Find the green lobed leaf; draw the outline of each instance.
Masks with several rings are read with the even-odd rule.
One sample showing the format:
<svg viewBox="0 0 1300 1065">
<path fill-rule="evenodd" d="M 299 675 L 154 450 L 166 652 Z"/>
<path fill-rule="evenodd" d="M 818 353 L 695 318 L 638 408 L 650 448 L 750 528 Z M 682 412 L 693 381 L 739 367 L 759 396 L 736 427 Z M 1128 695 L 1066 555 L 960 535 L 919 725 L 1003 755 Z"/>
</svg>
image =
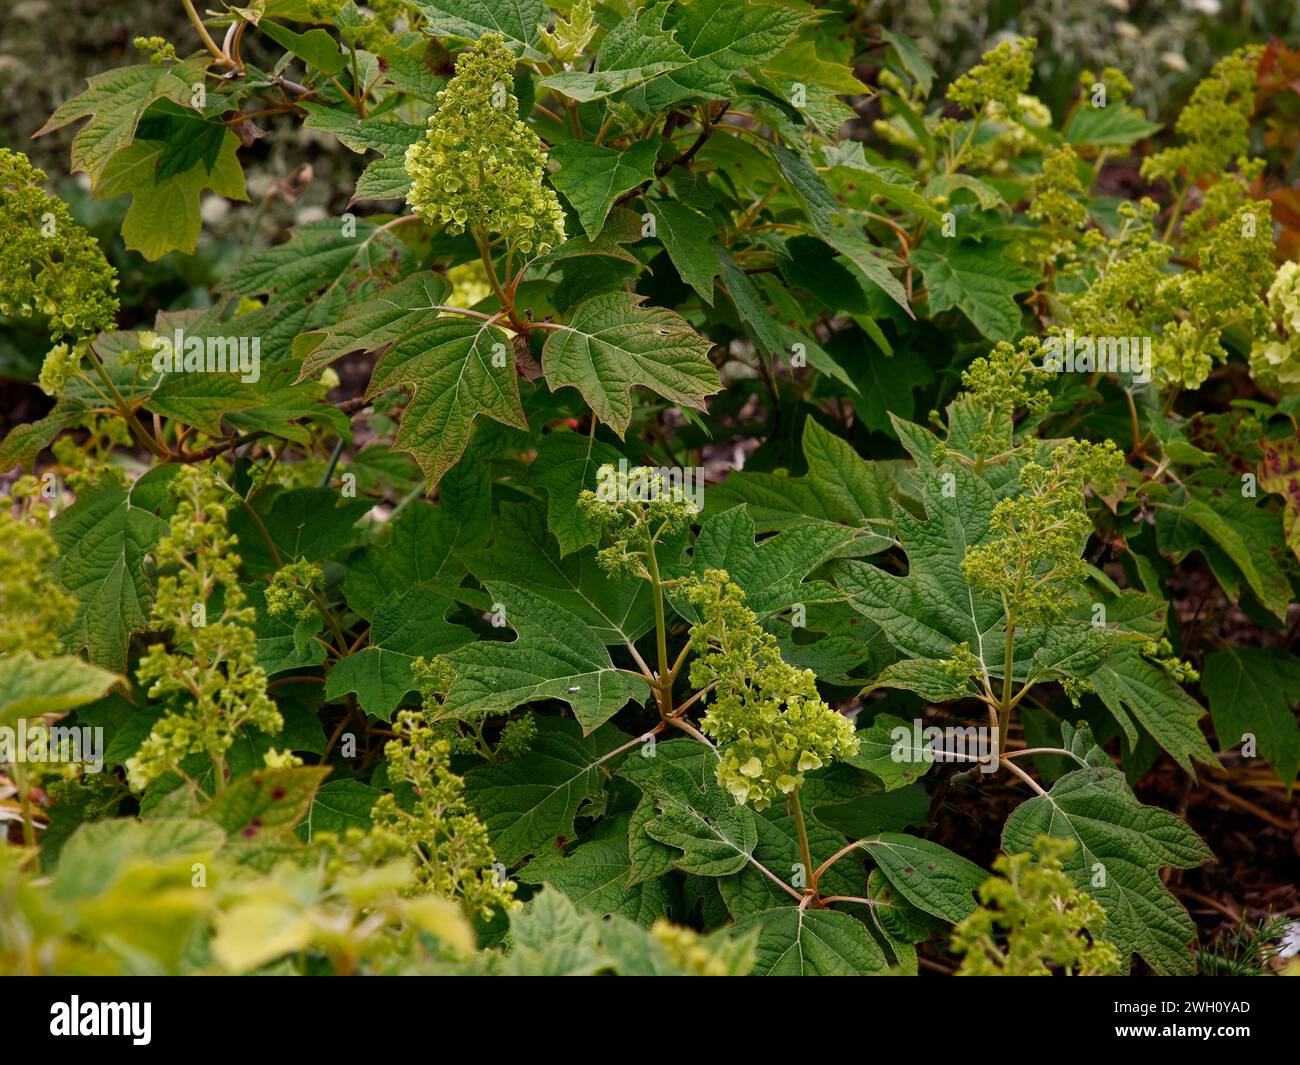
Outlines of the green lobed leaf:
<svg viewBox="0 0 1300 1065">
<path fill-rule="evenodd" d="M 1188 947 L 1195 934 L 1195 924 L 1160 880 L 1161 867 L 1192 868 L 1212 858 L 1210 850 L 1182 820 L 1170 812 L 1141 804 L 1131 792 L 1122 773 L 1109 766 L 1096 765 L 1065 774 L 1046 795 L 1030 798 L 1013 812 L 1003 829 L 1002 846 L 1007 853 L 1032 853 L 1034 839 L 1041 834 L 1070 839 L 1078 845 L 1074 853 L 1062 861 L 1064 870 L 1078 888 L 1093 895 L 1104 908 L 1108 919 L 1106 935 L 1125 959 L 1136 952 L 1160 975 L 1193 975 L 1196 963 Z"/>
<path fill-rule="evenodd" d="M 707 356 L 712 344 L 696 333 L 682 316 L 663 308 L 644 306 L 644 296 L 620 291 L 594 297 L 576 306 L 567 325 L 551 333 L 544 346 L 542 360 L 548 384 L 554 389 L 569 386 L 577 388 L 599 419 L 621 437 L 630 425 L 632 412 L 631 391 L 634 386 L 646 386 L 668 400 L 703 411 L 705 397 L 720 390 L 718 374 Z"/>
</svg>

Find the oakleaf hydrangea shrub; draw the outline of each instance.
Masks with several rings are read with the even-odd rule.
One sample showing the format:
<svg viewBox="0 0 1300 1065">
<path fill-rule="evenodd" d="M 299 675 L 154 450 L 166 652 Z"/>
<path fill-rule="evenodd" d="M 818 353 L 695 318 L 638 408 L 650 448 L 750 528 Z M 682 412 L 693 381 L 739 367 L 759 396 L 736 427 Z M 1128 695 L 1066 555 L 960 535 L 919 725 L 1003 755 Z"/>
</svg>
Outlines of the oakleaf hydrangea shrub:
<svg viewBox="0 0 1300 1065">
<path fill-rule="evenodd" d="M 0 972 L 628 975 L 1102 975 L 1275 969 L 1277 923 L 1240 884 L 1241 838 L 1279 854 L 1300 758 L 1295 599 L 1300 563 L 1300 239 L 1294 203 L 1298 55 L 1278 37 L 1234 31 L 1181 80 L 1160 80 L 1133 48 L 1059 56 L 1065 31 L 1028 4 L 1013 32 L 988 39 L 954 7 L 918 42 L 872 3 L 318 1 L 186 12 L 182 34 L 132 26 L 135 49 L 27 134 L 67 129 L 72 155 L 58 172 L 0 149 L 0 316 L 41 340 L 30 373 L 0 344 L 15 401 L 0 447 L 0 727 L 23 721 L 48 744 L 37 759 L 0 746 Z M 1210 911 L 1245 914 L 1233 948 Z M 297 226 L 263 238 L 311 187 Z"/>
</svg>

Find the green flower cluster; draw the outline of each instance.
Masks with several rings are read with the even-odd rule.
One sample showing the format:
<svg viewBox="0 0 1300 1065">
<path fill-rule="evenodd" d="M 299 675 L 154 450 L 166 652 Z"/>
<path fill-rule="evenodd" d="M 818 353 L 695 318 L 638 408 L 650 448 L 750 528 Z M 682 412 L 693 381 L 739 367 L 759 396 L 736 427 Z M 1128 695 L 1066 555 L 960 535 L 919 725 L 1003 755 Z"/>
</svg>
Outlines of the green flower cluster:
<svg viewBox="0 0 1300 1065">
<path fill-rule="evenodd" d="M 689 677 L 696 689 L 715 687 L 700 728 L 725 746 L 716 770 L 718 781 L 740 805 L 749 801 L 758 811 L 766 808 L 778 795 L 789 794 L 803 783 L 803 774 L 858 751 L 858 742 L 851 722 L 820 699 L 812 671 L 789 666 L 782 658 L 775 638 L 761 627 L 754 612 L 745 606 L 745 595 L 724 570 L 706 570 L 703 579 L 691 579 L 684 587 L 686 597 L 702 618 L 691 630 L 689 645 L 696 654 Z"/>
<path fill-rule="evenodd" d="M 1104 976 L 1119 974 L 1123 962 L 1113 944 L 1101 938 L 1107 923 L 1105 912 L 1092 896 L 1079 890 L 1062 869 L 1062 859 L 1074 851 L 1075 841 L 1040 835 L 1035 841 L 1035 854 L 1001 855 L 994 862 L 995 875 L 979 888 L 980 907 L 953 929 L 952 950 L 963 957 L 957 976 L 1051 976 L 1054 968 L 1067 975 Z"/>
<path fill-rule="evenodd" d="M 442 713 L 445 696 L 455 679 L 454 669 L 441 654 L 430 661 L 421 656 L 412 660 L 411 669 L 414 688 L 420 695 L 426 721 L 430 726 L 437 741 L 447 741 L 453 754 L 477 754 L 487 760 L 494 760 L 501 755 L 514 757 L 525 753 L 531 746 L 537 731 L 534 715 L 530 712 L 509 720 L 503 725 L 494 745 L 488 741 L 484 726 L 492 711 L 485 710 L 449 716 Z"/>
<path fill-rule="evenodd" d="M 274 573 L 265 591 L 264 596 L 268 613 L 275 617 L 306 620 L 319 611 L 314 593 L 323 584 L 323 569 L 318 565 L 302 559 L 285 565 Z"/>
<path fill-rule="evenodd" d="M 1065 144 L 1051 151 L 1044 159 L 1041 170 L 1029 182 L 1030 203 L 1027 213 L 1029 218 L 1066 230 L 1078 231 L 1083 229 L 1088 219 L 1087 207 L 1081 198 L 1087 193 L 1078 176 L 1078 156 L 1072 146 Z M 1066 246 L 1073 247 L 1075 242 L 1071 239 Z"/>
<path fill-rule="evenodd" d="M 38 502 L 40 487 L 34 477 L 24 477 L 14 483 L 10 497 L 0 509 L 0 606 L 3 610 L 4 624 L 0 626 L 0 657 L 27 650 L 37 657 L 58 655 L 62 645 L 60 633 L 69 626 L 75 613 L 76 602 L 59 584 L 52 574 L 58 548 L 50 533 L 48 509 Z"/>
<path fill-rule="evenodd" d="M 663 950 L 670 965 L 682 975 L 701 976 L 731 976 L 746 975 L 755 963 L 753 943 L 748 937 L 734 939 L 724 934 L 706 937 L 687 927 L 675 925 L 661 917 L 650 927 L 650 935 Z"/>
<path fill-rule="evenodd" d="M 51 339 L 84 337 L 111 328 L 118 310 L 116 275 L 96 241 L 74 221 L 66 204 L 41 190 L 47 175 L 32 166 L 24 154 L 0 148 L 0 315 L 22 317 L 42 315 L 48 318 Z"/>
<path fill-rule="evenodd" d="M 1019 111 L 1021 97 L 1026 91 L 1033 75 L 1033 54 L 1038 42 L 1033 38 L 1018 38 L 1013 41 L 1004 42 L 982 55 L 982 62 L 961 75 L 949 86 L 946 96 L 948 100 L 970 113 L 977 114 L 989 103 L 998 103 L 1004 113 L 1014 117 Z"/>
<path fill-rule="evenodd" d="M 133 46 L 138 50 L 149 54 L 151 62 L 155 64 L 172 63 L 176 62 L 178 57 L 174 46 L 164 38 L 160 36 L 152 36 L 148 37 L 138 36 L 133 39 Z"/>
<path fill-rule="evenodd" d="M 474 49 L 458 57 L 453 78 L 438 94 L 439 108 L 430 118 L 426 138 L 408 148 L 404 166 L 413 183 L 407 199 L 414 213 L 429 223 L 444 225 L 451 234 L 471 231 L 481 238 L 502 236 L 510 250 L 541 255 L 564 238 L 564 216 L 555 192 L 544 183 L 545 157 L 542 143 L 520 118 L 512 80 L 515 58 L 499 34 L 485 34 Z"/>
<path fill-rule="evenodd" d="M 1042 346 L 1039 337 L 1023 337 L 1017 346 L 1005 341 L 997 343 L 988 356 L 974 359 L 962 374 L 961 379 L 967 399 L 986 413 L 983 425 L 971 438 L 971 449 L 980 457 L 1010 446 L 1013 416 L 1018 409 L 1026 407 L 1033 416 L 1045 413 L 1051 402 L 1051 395 L 1043 386 L 1053 377 L 1041 364 Z"/>
<path fill-rule="evenodd" d="M 597 472 L 598 489 L 581 491 L 578 500 L 579 510 L 590 519 L 601 524 L 612 543 L 597 554 L 598 564 L 609 573 L 636 575 L 649 579 L 644 561 L 655 542 L 689 528 L 699 512 L 681 487 L 672 485 L 667 477 L 652 467 L 635 467 L 620 471 L 610 464 L 603 464 Z"/>
<path fill-rule="evenodd" d="M 1221 59 L 1197 86 L 1174 127 L 1185 143 L 1148 156 L 1142 163 L 1140 173 L 1145 180 L 1152 181 L 1162 178 L 1171 181 L 1181 176 L 1183 181 L 1192 182 L 1201 175 L 1218 173 L 1226 169 L 1231 161 L 1245 153 L 1249 146 L 1249 128 L 1254 106 L 1257 66 L 1264 50 L 1258 46 L 1246 46 Z"/>
<path fill-rule="evenodd" d="M 1288 261 L 1279 268 L 1268 290 L 1267 303 L 1272 320 L 1272 327 L 1262 339 L 1256 339 L 1250 354 L 1250 366 L 1253 379 L 1264 388 L 1287 394 L 1300 391 L 1300 263 Z"/>
<path fill-rule="evenodd" d="M 1215 361 L 1227 358 L 1220 339 L 1224 330 L 1234 325 L 1243 325 L 1257 336 L 1268 333 L 1268 309 L 1259 294 L 1273 276 L 1270 204 L 1266 201 L 1247 201 L 1214 229 L 1199 252 L 1198 268 L 1164 278 L 1157 293 L 1170 315 L 1186 314 L 1166 324 L 1154 355 L 1155 367 L 1162 379 L 1186 388 L 1198 388 L 1207 379 Z"/>
<path fill-rule="evenodd" d="M 1126 201 L 1117 208 L 1122 220 L 1116 234 L 1097 249 L 1098 263 L 1087 288 L 1076 294 L 1067 294 L 1065 298 L 1076 334 L 1083 335 L 1120 337 L 1150 335 L 1155 331 L 1164 313 L 1160 298 L 1160 286 L 1173 249 L 1155 238 L 1151 223 L 1160 208 L 1152 199 L 1145 198 L 1135 203 Z"/>
<path fill-rule="evenodd" d="M 406 710 L 398 713 L 393 726 L 398 739 L 390 741 L 385 748 L 389 781 L 395 785 L 407 784 L 414 793 L 414 804 L 408 809 L 391 791 L 378 798 L 370 813 L 374 824 L 367 846 L 377 854 L 408 854 L 417 858 L 416 892 L 461 900 L 468 911 L 489 920 L 497 910 L 506 911 L 517 905 L 513 898 L 516 885 L 495 872 L 496 858 L 485 826 L 465 799 L 463 779 L 449 770 L 450 743 L 437 738 L 431 712 Z"/>
<path fill-rule="evenodd" d="M 234 553 L 238 538 L 228 532 L 228 514 L 223 500 L 227 491 L 210 471 L 187 465 L 177 473 L 171 488 L 179 500 L 167 533 L 153 551 L 160 571 L 152 614 L 155 626 L 169 635 L 174 652 L 161 643 L 152 645 L 139 663 L 136 676 L 151 698 L 168 698 L 168 709 L 138 751 L 126 764 L 128 782 L 137 792 L 168 772 L 181 772 L 181 764 L 190 754 L 203 753 L 213 766 L 215 790 L 225 787 L 225 754 L 243 728 L 252 727 L 275 735 L 284 724 L 277 706 L 266 693 L 267 673 L 256 662 L 255 611 L 242 605 L 245 597 L 238 580 L 240 557 Z M 208 607 L 219 590 L 222 613 L 216 618 L 207 616 Z"/>
<path fill-rule="evenodd" d="M 51 449 L 56 459 L 65 472 L 65 481 L 73 492 L 80 493 L 109 480 L 123 486 L 129 482 L 129 473 L 114 461 L 121 449 L 128 448 L 133 444 L 130 431 L 125 421 L 116 415 L 91 412 L 81 418 L 77 425 L 86 432 L 84 438 L 80 441 L 70 436 L 61 436 L 53 442 Z"/>
<path fill-rule="evenodd" d="M 1020 494 L 996 502 L 990 521 L 991 537 L 985 543 L 968 548 L 960 565 L 964 578 L 972 586 L 1001 599 L 1009 617 L 1030 625 L 1043 625 L 1063 618 L 1072 606 L 1087 571 L 1080 554 L 1091 527 L 1083 488 L 1088 484 L 1109 492 L 1126 464 L 1123 453 L 1109 440 L 1099 444 L 1073 440 L 1053 448 L 1043 462 L 1028 460 L 1019 471 Z"/>
<path fill-rule="evenodd" d="M 1116 235 L 1100 247 L 1096 272 L 1086 290 L 1065 297 L 1076 333 L 1116 337 L 1154 336 L 1153 369 L 1162 383 L 1183 388 L 1199 388 L 1217 362 L 1227 357 L 1220 340 L 1224 330 L 1235 325 L 1245 326 L 1255 337 L 1268 335 L 1269 311 L 1259 294 L 1273 278 L 1270 203 L 1260 200 L 1241 202 L 1239 185 L 1235 181 L 1214 187 L 1238 190 L 1231 211 L 1221 214 L 1230 198 L 1214 195 L 1186 221 L 1185 234 L 1191 238 L 1184 254 L 1195 257 L 1195 267 L 1178 273 L 1166 272 L 1175 249 L 1156 238 L 1150 225 L 1158 207 L 1150 200 L 1120 206 L 1124 221 Z"/>
<path fill-rule="evenodd" d="M 1117 68 L 1108 66 L 1104 68 L 1099 78 L 1090 70 L 1086 69 L 1080 72 L 1079 83 L 1087 94 L 1093 85 L 1099 82 L 1104 86 L 1107 94 L 1106 105 L 1119 102 L 1131 96 L 1133 92 L 1133 86 L 1125 73 Z"/>
</svg>

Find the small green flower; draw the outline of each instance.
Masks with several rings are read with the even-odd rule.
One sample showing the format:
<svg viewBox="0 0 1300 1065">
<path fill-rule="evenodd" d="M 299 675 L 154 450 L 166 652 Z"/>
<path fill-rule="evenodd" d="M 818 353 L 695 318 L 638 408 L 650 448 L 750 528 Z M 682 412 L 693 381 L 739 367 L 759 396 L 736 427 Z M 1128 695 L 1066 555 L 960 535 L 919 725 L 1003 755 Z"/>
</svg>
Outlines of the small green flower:
<svg viewBox="0 0 1300 1065">
<path fill-rule="evenodd" d="M 174 46 L 161 36 L 152 36 L 148 37 L 138 36 L 133 39 L 133 46 L 138 50 L 149 54 L 151 62 L 157 64 L 177 62 L 177 54 Z"/>
<path fill-rule="evenodd" d="M 1031 179 L 1028 217 L 1066 230 L 1080 230 L 1086 225 L 1088 218 L 1087 208 L 1081 198 L 1087 193 L 1077 173 L 1078 157 L 1071 145 L 1063 145 L 1048 154 L 1043 161 L 1042 170 Z"/>
<path fill-rule="evenodd" d="M 1051 394 L 1042 386 L 1051 380 L 1051 373 L 1041 367 L 1042 343 L 1037 337 L 1024 337 L 1017 346 L 1004 341 L 997 344 L 987 356 L 974 359 L 962 375 L 961 380 L 968 400 L 986 413 L 982 428 L 973 435 L 970 444 L 972 452 L 981 457 L 1008 447 L 1011 442 L 1012 419 L 1017 409 L 1026 408 L 1034 415 L 1045 413 L 1051 402 Z"/>
<path fill-rule="evenodd" d="M 1176 131 L 1185 142 L 1145 158 L 1139 172 L 1148 182 L 1160 179 L 1194 182 L 1198 176 L 1222 172 L 1236 158 L 1245 154 L 1249 147 L 1249 128 L 1254 109 L 1256 69 L 1264 50 L 1257 45 L 1239 49 L 1220 60 L 1197 86 L 1177 120 Z"/>
<path fill-rule="evenodd" d="M 1064 617 L 1072 606 L 1087 572 L 1081 553 L 1091 527 L 1084 494 L 1086 484 L 1109 492 L 1125 465 L 1124 454 L 1109 440 L 1099 444 L 1073 440 L 1053 448 L 1043 461 L 1027 461 L 1019 471 L 1020 494 L 997 501 L 990 522 L 990 540 L 967 549 L 960 566 L 964 578 L 971 586 L 1001 599 L 1009 615 L 1027 625 L 1044 625 Z"/>
<path fill-rule="evenodd" d="M 0 626 L 0 657 L 26 650 L 39 657 L 57 655 L 62 647 L 61 633 L 70 625 L 76 610 L 76 602 L 62 587 L 51 573 L 59 551 L 50 531 L 50 518 L 46 507 L 38 502 L 39 484 L 34 478 L 25 477 L 14 484 L 11 497 L 0 504 L 0 605 L 3 609 L 4 624 Z"/>
<path fill-rule="evenodd" d="M 400 803 L 392 791 L 378 798 L 370 814 L 374 823 L 367 845 L 378 855 L 411 854 L 418 860 L 415 893 L 429 893 L 462 901 L 467 910 L 486 919 L 518 905 L 513 899 L 515 884 L 500 875 L 486 827 L 464 798 L 464 780 L 449 769 L 451 744 L 436 733 L 436 704 L 421 711 L 400 711 L 393 724 L 396 737 L 384 748 L 390 783 L 409 786 L 414 795 L 414 804 Z M 430 672 L 425 674 L 426 683 L 432 680 Z"/>
<path fill-rule="evenodd" d="M 274 573 L 264 594 L 267 610 L 272 616 L 305 620 L 319 611 L 313 594 L 323 584 L 323 569 L 318 565 L 300 559 L 283 567 Z"/>
<path fill-rule="evenodd" d="M 611 464 L 604 464 L 597 471 L 597 490 L 583 490 L 578 497 L 578 507 L 583 514 L 602 525 L 611 544 L 597 553 L 598 564 L 610 574 L 636 575 L 649 579 L 644 560 L 655 542 L 689 528 L 699 512 L 680 485 L 675 485 L 662 473 L 651 467 L 616 468 Z"/>
</svg>

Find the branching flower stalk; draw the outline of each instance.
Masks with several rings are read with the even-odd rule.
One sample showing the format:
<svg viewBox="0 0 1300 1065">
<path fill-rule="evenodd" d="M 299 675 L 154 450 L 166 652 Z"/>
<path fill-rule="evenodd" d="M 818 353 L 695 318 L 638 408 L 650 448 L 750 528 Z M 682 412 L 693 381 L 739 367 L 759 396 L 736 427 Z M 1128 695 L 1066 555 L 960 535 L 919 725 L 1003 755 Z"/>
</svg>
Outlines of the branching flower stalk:
<svg viewBox="0 0 1300 1065">
<path fill-rule="evenodd" d="M 1087 571 L 1080 553 L 1091 527 L 1083 490 L 1089 484 L 1108 492 L 1124 465 L 1124 457 L 1110 440 L 1099 445 L 1074 440 L 1026 462 L 1019 471 L 1020 495 L 999 500 L 992 511 L 990 540 L 968 549 L 960 565 L 963 576 L 971 586 L 999 598 L 1006 618 L 1001 690 L 996 703 L 999 751 L 1005 750 L 1010 714 L 1016 702 L 1012 692 L 1016 634 L 1019 626 L 1038 627 L 1063 620 L 1073 605 Z"/>
<path fill-rule="evenodd" d="M 244 597 L 238 578 L 237 538 L 229 532 L 225 492 L 211 473 L 190 465 L 178 472 L 172 488 L 179 499 L 167 533 L 154 551 L 163 575 L 159 577 L 152 617 L 158 628 L 168 635 L 175 651 L 160 643 L 152 645 L 141 660 L 136 673 L 151 698 L 167 698 L 167 710 L 138 751 L 126 764 L 129 784 L 138 792 L 169 772 L 186 776 L 181 765 L 190 754 L 205 754 L 211 767 L 214 792 L 222 792 L 227 781 L 226 753 L 244 728 L 256 728 L 275 735 L 284 725 L 279 709 L 266 693 L 267 673 L 256 662 L 256 638 L 253 630 L 254 610 L 243 606 Z"/>
<path fill-rule="evenodd" d="M 614 576 L 635 576 L 650 583 L 656 638 L 656 669 L 649 669 L 634 648 L 630 648 L 655 694 L 662 720 L 682 724 L 679 711 L 674 711 L 672 687 L 685 660 L 685 648 L 675 663 L 669 664 L 665 592 L 681 581 L 663 579 L 656 548 L 667 538 L 688 529 L 697 512 L 680 487 L 671 486 L 662 474 L 647 466 L 618 471 L 610 464 L 598 469 L 598 490 L 583 490 L 577 503 L 584 514 L 603 526 L 610 544 L 598 552 L 597 559 L 602 569 Z"/>
</svg>

